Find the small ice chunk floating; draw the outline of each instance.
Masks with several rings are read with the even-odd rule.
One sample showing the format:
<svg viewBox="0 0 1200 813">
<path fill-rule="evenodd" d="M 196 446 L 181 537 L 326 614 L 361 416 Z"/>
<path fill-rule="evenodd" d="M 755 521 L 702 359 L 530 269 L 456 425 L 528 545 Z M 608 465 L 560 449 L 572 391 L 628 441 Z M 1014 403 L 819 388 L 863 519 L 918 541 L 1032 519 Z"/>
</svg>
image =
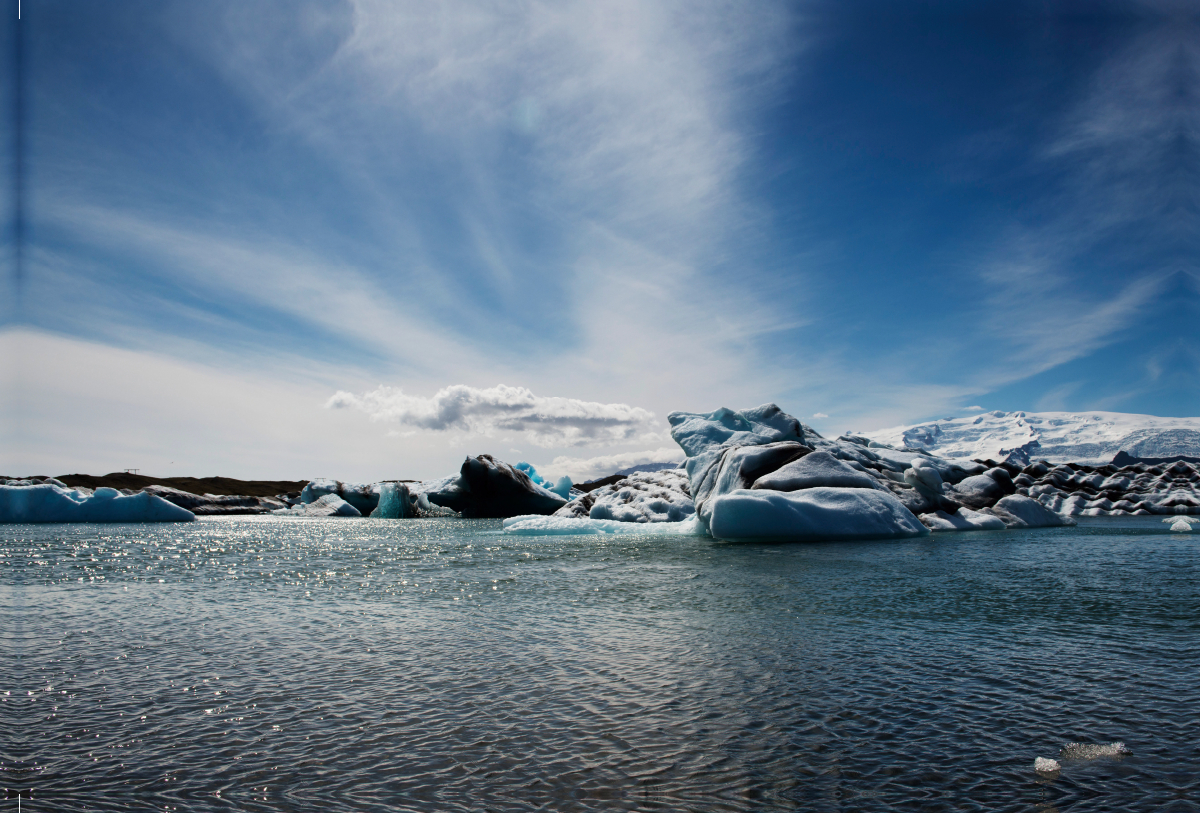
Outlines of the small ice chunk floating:
<svg viewBox="0 0 1200 813">
<path fill-rule="evenodd" d="M 1060 764 L 1056 759 L 1041 757 L 1035 757 L 1034 768 L 1038 773 L 1053 773 L 1058 772 L 1061 768 Z"/>
<path fill-rule="evenodd" d="M 1162 520 L 1162 522 L 1170 524 L 1170 530 L 1174 532 L 1188 532 L 1192 531 L 1192 524 L 1200 522 L 1200 518 L 1188 516 L 1178 516 L 1176 517 L 1169 517 Z"/>
<path fill-rule="evenodd" d="M 1102 758 L 1119 758 L 1132 753 L 1123 742 L 1116 741 L 1108 743 L 1071 743 L 1065 746 L 1060 753 L 1059 758 L 1063 760 L 1072 760 L 1087 761 Z"/>
</svg>

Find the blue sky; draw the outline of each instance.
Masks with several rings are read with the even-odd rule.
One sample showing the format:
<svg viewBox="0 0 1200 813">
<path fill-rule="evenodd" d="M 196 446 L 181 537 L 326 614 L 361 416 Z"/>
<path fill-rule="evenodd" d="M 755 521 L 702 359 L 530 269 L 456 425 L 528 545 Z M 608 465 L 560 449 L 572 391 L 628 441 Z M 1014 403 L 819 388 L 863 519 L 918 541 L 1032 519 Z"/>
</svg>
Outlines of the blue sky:
<svg viewBox="0 0 1200 813">
<path fill-rule="evenodd" d="M 666 412 L 775 402 L 826 433 L 863 430 L 986 409 L 1130 411 L 1170 416 L 1200 415 L 1199 240 L 1200 18 L 1184 4 L 741 3 L 95 2 L 32 0 L 22 4 L 25 206 L 21 275 L 11 261 L 3 341 L 9 381 L 0 471 L 48 474 L 138 467 L 151 474 L 362 478 L 439 476 L 480 451 L 576 475 L 663 454 Z M 12 107 L 11 69 L 0 102 Z"/>
</svg>

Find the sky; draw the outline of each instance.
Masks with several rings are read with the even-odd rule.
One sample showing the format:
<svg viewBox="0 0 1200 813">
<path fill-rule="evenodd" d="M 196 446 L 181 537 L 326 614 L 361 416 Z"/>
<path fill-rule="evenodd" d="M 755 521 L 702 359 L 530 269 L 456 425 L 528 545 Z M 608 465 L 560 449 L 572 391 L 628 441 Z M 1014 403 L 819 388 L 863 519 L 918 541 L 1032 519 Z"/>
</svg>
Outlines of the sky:
<svg viewBox="0 0 1200 813">
<path fill-rule="evenodd" d="M 18 23 L 15 0 L 1 24 L 0 109 L 14 112 L 0 139 L 11 194 L 4 196 L 0 352 L 0 474 L 43 475 L 135 469 L 157 476 L 367 480 L 436 477 L 456 471 L 464 456 L 485 453 L 584 480 L 641 461 L 678 459 L 666 414 L 774 402 L 828 436 L 986 410 L 1108 410 L 1170 416 L 1200 416 L 1200 14 L 1192 3 L 724 2 L 488 2 L 23 0 Z"/>
</svg>

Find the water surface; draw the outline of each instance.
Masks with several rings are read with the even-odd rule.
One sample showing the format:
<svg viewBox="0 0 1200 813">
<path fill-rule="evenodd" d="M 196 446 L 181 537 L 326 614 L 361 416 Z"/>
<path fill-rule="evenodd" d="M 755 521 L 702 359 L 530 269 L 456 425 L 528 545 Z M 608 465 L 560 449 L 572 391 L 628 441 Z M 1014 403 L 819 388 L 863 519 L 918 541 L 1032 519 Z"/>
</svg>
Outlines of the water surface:
<svg viewBox="0 0 1200 813">
<path fill-rule="evenodd" d="M 1156 518 L 1086 518 L 1078 528 L 950 534 L 903 542 L 749 545 L 679 537 L 510 537 L 494 521 L 249 518 L 205 518 L 191 524 L 0 526 L 0 775 L 7 799 L 22 795 L 22 810 L 676 810 L 1200 810 L 1200 594 L 1197 589 L 1199 534 L 1172 533 Z M 1121 758 L 1066 761 L 1057 777 L 1041 777 L 1031 769 L 1036 756 L 1057 757 L 1065 744 L 1123 741 L 1133 753 Z"/>
</svg>

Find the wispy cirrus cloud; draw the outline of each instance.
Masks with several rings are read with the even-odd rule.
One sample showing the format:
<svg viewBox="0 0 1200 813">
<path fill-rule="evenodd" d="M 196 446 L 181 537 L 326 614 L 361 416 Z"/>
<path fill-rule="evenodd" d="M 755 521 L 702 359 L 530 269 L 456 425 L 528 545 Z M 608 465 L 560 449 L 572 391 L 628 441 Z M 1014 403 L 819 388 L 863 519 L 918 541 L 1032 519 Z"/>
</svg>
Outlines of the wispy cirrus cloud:
<svg viewBox="0 0 1200 813">
<path fill-rule="evenodd" d="M 437 431 L 457 430 L 486 436 L 502 432 L 520 433 L 534 444 L 545 447 L 556 447 L 624 443 L 658 439 L 653 413 L 641 408 L 619 403 L 600 403 L 571 398 L 538 396 L 526 388 L 501 385 L 489 388 L 455 385 L 443 388 L 430 397 L 406 394 L 399 388 L 383 387 L 358 395 L 344 391 L 336 392 L 325 404 L 332 409 L 352 408 L 364 412 L 374 420 L 397 423 L 420 430 Z"/>
<path fill-rule="evenodd" d="M 1173 295 L 1186 289 L 1186 277 L 1196 277 L 1194 254 L 1199 227 L 1196 186 L 1200 117 L 1196 94 L 1200 67 L 1197 27 L 1188 21 L 1170 20 L 1145 27 L 1099 66 L 1074 105 L 1067 106 L 1043 143 L 1034 147 L 1027 170 L 1048 192 L 1041 203 L 1020 213 L 1022 221 L 1001 229 L 1001 246 L 977 263 L 986 291 L 978 323 L 1005 352 L 974 377 L 985 390 L 1037 374 L 1099 351 L 1135 331 L 1147 342 L 1171 340 L 1172 313 L 1186 298 Z M 1059 404 L 1066 395 L 1058 390 L 1045 396 Z M 1154 312 L 1159 314 L 1156 331 L 1147 330 Z"/>
</svg>

